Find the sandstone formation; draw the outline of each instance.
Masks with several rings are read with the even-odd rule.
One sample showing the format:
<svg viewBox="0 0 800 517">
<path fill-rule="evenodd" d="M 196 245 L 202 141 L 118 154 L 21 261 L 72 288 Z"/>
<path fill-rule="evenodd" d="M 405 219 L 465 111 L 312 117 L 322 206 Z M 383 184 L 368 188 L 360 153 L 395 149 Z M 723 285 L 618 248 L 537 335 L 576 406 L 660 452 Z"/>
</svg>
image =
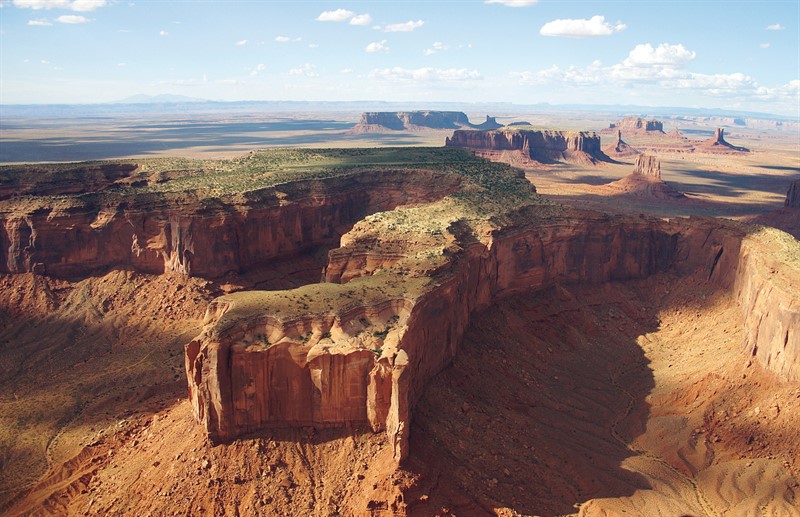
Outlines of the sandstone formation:
<svg viewBox="0 0 800 517">
<path fill-rule="evenodd" d="M 611 133 L 615 131 L 623 131 L 627 134 L 658 135 L 664 135 L 663 122 L 655 119 L 648 120 L 637 117 L 627 117 L 617 122 L 611 123 L 608 128 L 603 130 L 604 133 Z"/>
<path fill-rule="evenodd" d="M 734 293 L 747 334 L 741 348 L 784 380 L 800 380 L 800 314 L 797 295 L 800 273 L 793 265 L 800 244 L 780 232 L 756 232 L 750 226 L 714 219 L 659 219 L 605 215 L 558 206 L 539 198 L 518 170 L 473 158 L 462 149 L 388 150 L 312 150 L 277 160 L 271 153 L 253 155 L 256 184 L 230 183 L 232 163 L 218 163 L 201 178 L 212 186 L 168 191 L 164 185 L 152 189 L 36 198 L 9 198 L 0 204 L 2 263 L 5 272 L 79 276 L 98 268 L 130 268 L 185 277 L 213 277 L 260 266 L 274 257 L 295 254 L 313 244 L 339 239 L 340 247 L 330 251 L 322 282 L 286 291 L 241 291 L 220 296 L 207 308 L 202 331 L 185 346 L 185 368 L 193 411 L 212 441 L 226 441 L 270 427 L 345 427 L 362 424 L 385 433 L 395 462 L 408 458 L 412 413 L 429 381 L 456 357 L 465 330 L 478 312 L 506 296 L 563 285 L 592 284 L 644 278 L 666 271 L 698 278 Z M 534 132 L 507 133 L 457 131 L 452 140 L 527 150 L 531 153 L 599 152 L 599 138 L 593 135 Z M 658 163 L 643 156 L 637 177 L 657 179 Z M 268 175 L 288 168 L 301 177 L 277 182 Z M 539 140 L 556 147 L 534 151 Z M 395 166 L 402 155 L 408 166 Z"/>
<path fill-rule="evenodd" d="M 468 148 L 483 156 L 500 151 L 516 151 L 524 158 L 543 163 L 550 163 L 561 161 L 587 163 L 607 162 L 612 160 L 601 150 L 599 135 L 589 132 L 574 132 L 527 130 L 502 130 L 488 131 L 456 130 L 445 142 L 445 146 Z"/>
<path fill-rule="evenodd" d="M 368 112 L 362 113 L 359 123 L 350 130 L 351 133 L 361 133 L 380 132 L 388 130 L 400 131 L 405 130 L 438 129 L 450 129 L 469 128 L 490 130 L 500 128 L 502 124 L 497 123 L 494 117 L 486 116 L 486 120 L 479 124 L 472 124 L 465 113 L 452 111 L 413 111 L 411 112 Z"/>
<path fill-rule="evenodd" d="M 733 145 L 724 140 L 724 128 L 716 128 L 714 137 L 701 143 L 696 146 L 696 150 L 700 152 L 718 154 L 734 154 L 750 151 L 746 148 Z"/>
<path fill-rule="evenodd" d="M 642 198 L 673 200 L 682 200 L 686 198 L 684 194 L 676 190 L 661 179 L 660 161 L 654 156 L 646 154 L 639 154 L 632 173 L 616 181 L 600 187 L 600 191 L 611 194 L 620 194 Z"/>
<path fill-rule="evenodd" d="M 641 153 L 622 140 L 622 131 L 617 129 L 617 137 L 615 142 L 603 147 L 603 152 L 610 157 L 615 158 L 627 158 L 639 155 Z"/>
<path fill-rule="evenodd" d="M 73 277 L 120 267 L 129 267 L 148 273 L 174 272 L 209 278 L 251 270 L 278 258 L 295 256 L 317 246 L 335 243 L 351 225 L 368 214 L 406 204 L 432 201 L 457 190 L 460 182 L 458 177 L 422 171 L 372 170 L 358 174 L 295 182 L 281 186 L 258 189 L 245 196 L 239 194 L 223 195 L 210 202 L 191 192 L 126 195 L 93 193 L 58 201 L 46 208 L 28 204 L 23 198 L 7 200 L 0 208 L 0 272 L 20 273 L 33 271 L 59 277 Z"/>
<path fill-rule="evenodd" d="M 785 207 L 794 208 L 800 208 L 800 180 L 795 180 L 790 186 L 787 192 L 785 203 Z"/>
<path fill-rule="evenodd" d="M 655 156 L 644 154 L 640 154 L 637 158 L 634 169 L 633 174 L 648 176 L 660 179 L 661 177 L 660 161 Z"/>
</svg>

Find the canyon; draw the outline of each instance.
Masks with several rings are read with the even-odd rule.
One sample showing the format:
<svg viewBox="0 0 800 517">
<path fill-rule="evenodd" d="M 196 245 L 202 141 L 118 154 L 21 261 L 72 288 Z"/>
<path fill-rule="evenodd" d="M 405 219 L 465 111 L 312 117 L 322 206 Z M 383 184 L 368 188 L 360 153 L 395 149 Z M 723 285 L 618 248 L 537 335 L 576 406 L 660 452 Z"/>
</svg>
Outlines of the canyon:
<svg viewBox="0 0 800 517">
<path fill-rule="evenodd" d="M 14 306 L 69 321 L 83 298 L 99 308 L 82 326 L 120 312 L 119 326 L 136 294 L 123 306 L 120 293 L 127 282 L 148 295 L 137 310 L 168 327 L 158 290 L 169 286 L 170 311 L 185 328 L 169 342 L 183 340 L 181 389 L 188 385 L 189 404 L 161 407 L 158 418 L 134 418 L 82 447 L 60 479 L 31 480 L 30 492 L 4 501 L 13 514 L 37 504 L 63 511 L 116 508 L 110 490 L 87 499 L 92 487 L 135 486 L 146 492 L 141 480 L 121 480 L 91 466 L 136 461 L 136 444 L 162 443 L 147 454 L 149 470 L 169 465 L 192 483 L 213 473 L 205 488 L 227 501 L 205 502 L 188 494 L 200 487 L 176 484 L 174 490 L 192 501 L 189 509 L 292 512 L 307 502 L 315 512 L 431 514 L 466 496 L 445 480 L 437 491 L 426 472 L 445 468 L 435 453 L 426 466 L 423 455 L 439 440 L 461 457 L 452 434 L 445 437 L 432 415 L 444 411 L 452 421 L 488 414 L 480 401 L 454 400 L 439 380 L 472 363 L 477 324 L 496 317 L 492 307 L 501 307 L 506 319 L 518 303 L 542 322 L 556 305 L 591 322 L 599 301 L 583 303 L 594 289 L 625 308 L 627 319 L 644 319 L 622 299 L 666 282 L 701 285 L 704 293 L 727 300 L 725 311 L 739 339 L 732 345 L 756 378 L 790 387 L 800 382 L 799 243 L 780 231 L 710 217 L 660 219 L 579 210 L 543 199 L 518 169 L 474 157 L 472 153 L 515 151 L 534 161 L 605 162 L 598 137 L 588 133 L 456 130 L 445 148 L 263 151 L 232 161 L 180 164 L 157 161 L 54 168 L 94 178 L 90 188 L 76 189 L 58 175 L 5 167 L 0 211 L 4 321 L 12 322 Z M 317 253 L 319 268 L 294 279 L 293 288 L 257 289 L 275 270 Z M 797 467 L 789 452 L 773 450 L 775 468 L 790 491 Z M 612 430 L 624 445 L 647 433 L 628 417 L 631 407 Z M 675 459 L 664 452 L 665 462 L 691 475 L 719 464 Z M 336 446 L 359 471 L 327 475 Z M 660 165 L 655 158 L 639 155 L 638 176 L 660 179 Z M 467 499 L 461 512 L 488 513 L 497 503 Z M 304 470 L 328 481 L 323 493 L 297 477 Z M 190 436 L 190 443 L 168 446 L 164 437 Z M 790 418 L 793 402 L 781 398 L 781 418 Z M 794 506 L 793 497 L 781 496 L 776 511 Z M 518 354 L 540 354 L 559 340 L 547 344 Z M 158 511 L 159 503 L 144 500 L 138 507 Z M 197 441 L 211 440 L 201 459 Z M 606 508 L 600 499 L 580 511 Z M 9 362 L 2 369 L 6 378 L 18 367 Z M 558 498 L 585 501 L 569 490 Z M 607 339 L 577 332 L 577 340 Z M 334 496 L 338 486 L 350 499 Z M 102 283 L 117 294 L 102 294 Z M 460 470 L 455 478 L 469 483 Z"/>
</svg>

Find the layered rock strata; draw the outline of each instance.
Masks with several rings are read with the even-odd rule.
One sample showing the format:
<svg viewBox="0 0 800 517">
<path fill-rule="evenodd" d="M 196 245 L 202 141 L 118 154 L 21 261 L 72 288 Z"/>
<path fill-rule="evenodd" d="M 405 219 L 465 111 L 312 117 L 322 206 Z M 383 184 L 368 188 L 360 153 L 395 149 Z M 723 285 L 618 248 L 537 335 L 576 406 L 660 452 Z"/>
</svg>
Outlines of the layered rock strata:
<svg viewBox="0 0 800 517">
<path fill-rule="evenodd" d="M 299 181 L 240 194 L 222 195 L 211 200 L 192 192 L 129 195 L 115 193 L 89 194 L 54 200 L 44 207 L 23 198 L 8 199 L 0 207 L 0 273 L 37 272 L 59 277 L 73 277 L 113 268 L 129 267 L 148 273 L 176 272 L 188 275 L 215 278 L 252 269 L 278 258 L 295 256 L 317 246 L 334 244 L 351 225 L 370 213 L 391 209 L 402 204 L 429 202 L 456 191 L 461 181 L 460 177 L 429 171 L 368 170 L 359 173 L 324 179 Z"/>
<path fill-rule="evenodd" d="M 374 430 L 388 432 L 396 462 L 406 458 L 411 414 L 428 381 L 455 357 L 461 337 L 473 314 L 505 295 L 544 288 L 555 283 L 591 283 L 640 278 L 673 268 L 686 274 L 698 274 L 721 288 L 735 290 L 749 334 L 743 347 L 784 379 L 800 379 L 800 336 L 794 330 L 800 316 L 795 288 L 800 276 L 784 264 L 784 258 L 766 253 L 741 227 L 707 218 L 670 222 L 567 211 L 542 218 L 537 208 L 526 208 L 513 215 L 510 224 L 476 235 L 462 222 L 450 223 L 440 260 L 424 272 L 415 271 L 393 256 L 387 264 L 372 271 L 358 270 L 346 284 L 322 284 L 279 296 L 303 301 L 313 288 L 319 305 L 308 312 L 290 313 L 270 294 L 241 293 L 221 298 L 207 316 L 206 330 L 187 346 L 186 357 L 191 396 L 197 414 L 213 440 L 227 440 L 267 426 L 326 425 L 370 424 Z M 351 244 L 338 253 L 360 255 L 367 248 L 379 255 L 375 240 L 351 236 Z M 762 277 L 764 271 L 779 271 L 779 278 Z M 259 335 L 267 336 L 265 343 L 255 343 Z"/>
<path fill-rule="evenodd" d="M 508 130 L 486 131 L 456 130 L 451 137 L 446 138 L 445 146 L 463 147 L 478 151 L 519 151 L 524 158 L 528 158 L 542 163 L 550 163 L 558 161 L 570 161 L 595 163 L 603 161 L 607 162 L 612 160 L 602 151 L 599 136 L 591 132 L 571 132 L 531 130 Z"/>
<path fill-rule="evenodd" d="M 633 174 L 651 177 L 659 179 L 661 178 L 661 174 L 660 161 L 655 156 L 644 154 L 638 156 L 634 169 Z"/>
</svg>

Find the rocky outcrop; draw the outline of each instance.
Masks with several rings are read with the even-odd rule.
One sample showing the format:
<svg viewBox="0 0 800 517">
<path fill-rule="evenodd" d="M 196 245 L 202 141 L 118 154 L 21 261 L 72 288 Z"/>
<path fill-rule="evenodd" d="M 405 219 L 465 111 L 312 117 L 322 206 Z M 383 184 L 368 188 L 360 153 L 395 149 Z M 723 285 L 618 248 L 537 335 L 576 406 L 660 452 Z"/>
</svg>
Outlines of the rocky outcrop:
<svg viewBox="0 0 800 517">
<path fill-rule="evenodd" d="M 790 186 L 787 193 L 784 206 L 790 208 L 800 208 L 800 180 L 795 180 Z"/>
<path fill-rule="evenodd" d="M 472 124 L 465 113 L 452 111 L 412 111 L 410 112 L 368 112 L 362 113 L 359 123 L 349 131 L 353 133 L 360 133 L 379 132 L 389 130 L 399 131 L 406 130 L 433 129 L 457 129 L 461 128 L 494 129 L 502 127 L 493 117 L 486 116 L 486 120 L 480 124 Z"/>
<path fill-rule="evenodd" d="M 627 117 L 617 122 L 611 123 L 608 128 L 603 130 L 604 133 L 609 133 L 620 130 L 630 134 L 655 135 L 664 135 L 663 122 L 654 119 L 648 120 L 637 117 Z"/>
<path fill-rule="evenodd" d="M 215 278 L 252 269 L 281 257 L 291 257 L 317 246 L 334 244 L 354 223 L 370 213 L 390 209 L 403 204 L 431 202 L 457 190 L 461 180 L 457 176 L 427 171 L 368 170 L 363 172 L 326 179 L 301 181 L 251 192 L 246 195 L 234 194 L 208 200 L 190 192 L 139 195 L 93 194 L 57 200 L 42 205 L 10 200 L 0 207 L 0 272 L 17 273 L 33 271 L 59 277 L 74 277 L 118 267 L 129 267 L 148 273 L 176 272 L 187 275 Z"/>
<path fill-rule="evenodd" d="M 776 279 L 761 278 L 750 262 L 740 250 L 745 234 L 738 226 L 709 219 L 670 222 L 573 212 L 542 220 L 534 213 L 518 213 L 517 223 L 476 239 L 457 225 L 451 227 L 451 259 L 434 271 L 431 282 L 419 284 L 419 277 L 406 278 L 403 294 L 391 288 L 402 281 L 393 274 L 374 272 L 372 276 L 353 275 L 350 283 L 328 285 L 331 300 L 341 298 L 341 292 L 365 292 L 365 286 L 372 286 L 371 292 L 386 293 L 369 314 L 368 304 L 348 311 L 324 302 L 325 312 L 296 320 L 285 318 L 279 326 L 252 322 L 268 321 L 269 313 L 248 311 L 234 296 L 219 301 L 227 308 L 223 316 L 209 313 L 207 331 L 187 347 L 187 370 L 196 409 L 213 439 L 226 440 L 261 426 L 369 423 L 375 431 L 387 431 L 397 462 L 406 458 L 411 413 L 427 382 L 452 360 L 472 315 L 502 296 L 541 288 L 557 283 L 593 283 L 645 277 L 669 269 L 696 275 L 725 289 L 735 288 L 746 324 L 777 330 L 751 333 L 760 350 L 781 350 L 780 360 L 758 357 L 785 379 L 798 379 L 798 337 L 793 330 L 797 317 L 797 298 Z M 276 349 L 271 356 L 241 337 L 253 332 L 264 333 Z M 267 407 L 300 407 L 287 419 L 263 418 Z M 289 383 L 284 376 L 264 373 L 278 367 L 271 357 L 277 357 L 299 378 Z M 767 291 L 786 301 L 778 306 L 752 299 L 752 294 Z M 347 398 L 333 386 L 345 372 L 355 372 L 347 383 L 352 390 Z M 327 361 L 339 361 L 336 368 L 314 366 L 320 354 L 336 356 Z M 384 329 L 373 333 L 370 345 L 360 340 L 364 329 L 376 325 Z M 338 253 L 361 253 L 358 238 Z M 348 405 L 353 400 L 366 404 L 360 412 Z M 228 381 L 245 371 L 245 380 Z M 304 346 L 297 335 L 310 335 Z M 363 349 L 380 350 L 370 357 Z M 786 286 L 800 280 L 795 273 Z M 276 392 L 287 398 L 276 403 Z M 765 320 L 762 311 L 768 311 L 770 321 Z M 299 387 L 286 391 L 286 384 Z"/>
<path fill-rule="evenodd" d="M 747 148 L 735 146 L 724 140 L 724 128 L 716 128 L 714 137 L 701 143 L 696 146 L 696 150 L 700 152 L 716 154 L 733 154 L 749 152 Z"/>
<path fill-rule="evenodd" d="M 661 177 L 660 161 L 655 156 L 644 154 L 640 154 L 637 159 L 634 169 L 633 174 L 635 174 L 652 177 L 660 179 Z"/>
<path fill-rule="evenodd" d="M 603 152 L 611 158 L 627 158 L 639 155 L 641 153 L 622 140 L 622 131 L 618 130 L 615 142 L 603 147 Z"/>
<path fill-rule="evenodd" d="M 568 161 L 586 163 L 609 162 L 610 158 L 603 153 L 600 143 L 600 137 L 590 132 L 575 132 L 519 130 L 476 131 L 466 130 L 456 130 L 451 137 L 446 139 L 445 146 L 463 147 L 478 151 L 506 151 L 519 151 L 524 158 L 528 158 L 542 163 L 551 163 L 559 161 Z"/>
</svg>

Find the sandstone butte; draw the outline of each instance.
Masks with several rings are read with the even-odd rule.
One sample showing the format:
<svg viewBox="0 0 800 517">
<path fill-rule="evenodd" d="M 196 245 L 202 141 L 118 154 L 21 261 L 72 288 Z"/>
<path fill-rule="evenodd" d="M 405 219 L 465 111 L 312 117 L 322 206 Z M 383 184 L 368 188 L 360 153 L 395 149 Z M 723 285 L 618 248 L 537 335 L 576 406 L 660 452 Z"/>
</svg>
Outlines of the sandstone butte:
<svg viewBox="0 0 800 517">
<path fill-rule="evenodd" d="M 409 112 L 362 112 L 359 122 L 348 132 L 358 134 L 376 132 L 384 132 L 388 130 L 397 131 L 410 131 L 434 129 L 451 129 L 468 128 L 490 130 L 504 127 L 497 122 L 495 118 L 487 115 L 485 121 L 479 124 L 472 124 L 465 113 L 452 111 L 411 111 Z"/>
<path fill-rule="evenodd" d="M 742 357 L 753 357 L 781 379 L 800 381 L 799 243 L 782 232 L 713 218 L 663 219 L 604 215 L 556 205 L 541 199 L 519 171 L 504 164 L 486 162 L 461 149 L 287 150 L 256 152 L 235 161 L 158 161 L 1 168 L 0 174 L 18 178 L 0 202 L 0 271 L 11 274 L 29 272 L 63 278 L 118 268 L 212 278 L 245 272 L 281 257 L 292 257 L 319 243 L 340 244 L 329 252 L 321 282 L 286 291 L 238 291 L 219 297 L 208 307 L 202 332 L 184 347 L 189 396 L 198 422 L 213 442 L 225 442 L 269 427 L 370 425 L 375 432 L 386 432 L 396 463 L 408 457 L 412 413 L 428 382 L 455 358 L 468 323 L 477 312 L 508 296 L 560 284 L 591 284 L 643 278 L 665 271 L 702 277 L 708 284 L 733 291 L 747 336 L 741 344 Z M 77 192 L 60 178 L 75 174 L 92 176 L 92 192 Z M 587 144 L 599 150 L 599 141 L 579 134 L 569 138 L 554 135 L 555 141 Z M 526 137 L 495 134 L 494 138 L 525 147 Z M 456 132 L 456 141 L 475 142 L 473 132 Z"/>
<path fill-rule="evenodd" d="M 663 122 L 655 119 L 648 120 L 637 117 L 628 117 L 616 122 L 610 123 L 609 127 L 601 131 L 604 133 L 611 133 L 617 131 L 623 131 L 627 134 L 664 135 Z"/>
<path fill-rule="evenodd" d="M 716 128 L 714 137 L 702 142 L 697 145 L 697 151 L 701 152 L 710 153 L 736 154 L 739 153 L 750 152 L 747 148 L 732 145 L 724 139 L 724 128 Z"/>
<path fill-rule="evenodd" d="M 560 161 L 588 164 L 613 161 L 602 151 L 600 137 L 592 132 L 570 132 L 547 130 L 529 130 L 509 127 L 504 129 L 487 131 L 475 130 L 456 130 L 451 137 L 446 138 L 445 147 L 462 147 L 472 149 L 478 156 L 501 158 L 505 161 L 525 163 L 531 161 L 542 163 L 552 163 Z M 511 155 L 502 155 L 510 151 Z"/>
</svg>

